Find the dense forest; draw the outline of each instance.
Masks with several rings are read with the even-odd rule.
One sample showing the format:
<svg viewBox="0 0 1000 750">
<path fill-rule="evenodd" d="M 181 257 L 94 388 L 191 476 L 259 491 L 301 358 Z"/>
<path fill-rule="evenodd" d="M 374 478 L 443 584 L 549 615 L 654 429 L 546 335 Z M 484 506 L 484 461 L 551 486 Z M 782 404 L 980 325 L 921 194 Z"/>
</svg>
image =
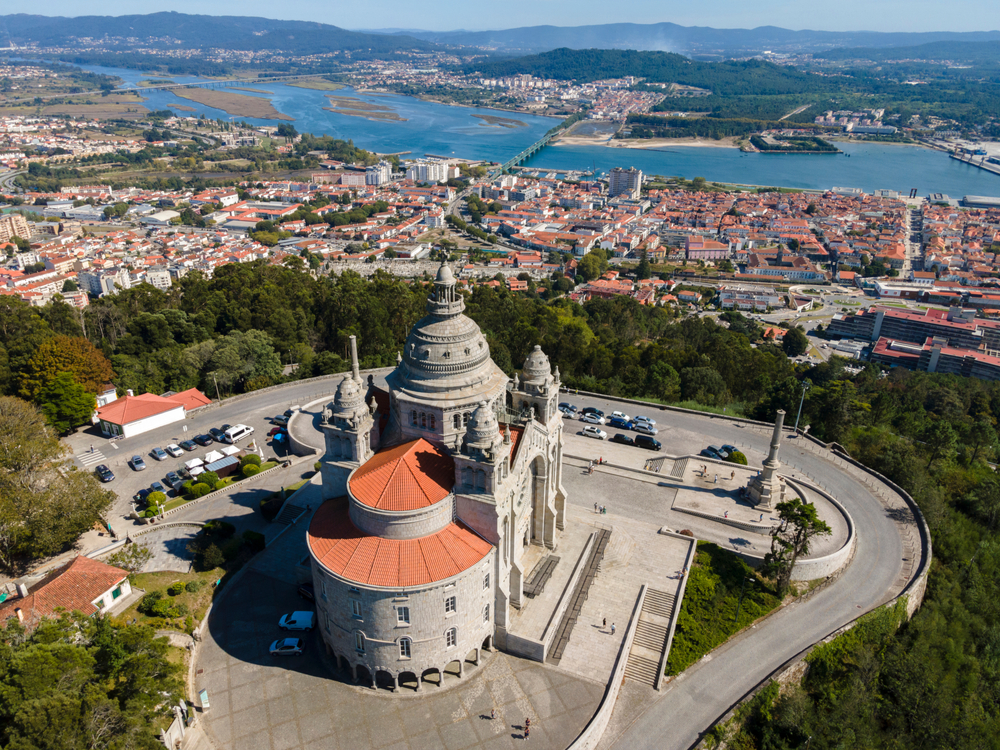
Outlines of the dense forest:
<svg viewBox="0 0 1000 750">
<path fill-rule="evenodd" d="M 802 420 L 819 439 L 840 442 L 853 456 L 899 483 L 917 499 L 932 530 L 935 554 L 925 603 L 910 623 L 895 622 L 857 629 L 831 651 L 819 652 L 805 684 L 780 696 L 773 690 L 756 703 L 741 735 L 742 748 L 801 748 L 811 735 L 811 748 L 885 747 L 892 748 L 996 747 L 1000 741 L 1000 523 L 1000 484 L 988 460 L 995 458 L 1000 383 L 897 370 L 884 374 L 873 364 L 852 375 L 839 358 L 814 366 L 795 365 L 782 348 L 763 341 L 758 324 L 733 311 L 718 318 L 676 318 L 670 311 L 622 298 L 577 304 L 480 286 L 467 296 L 467 313 L 482 327 L 497 365 L 512 375 L 536 343 L 542 346 L 570 388 L 651 399 L 771 420 L 777 408 L 795 411 L 807 380 Z M 369 281 L 353 273 L 314 279 L 294 263 L 285 267 L 256 263 L 221 267 L 211 280 L 192 272 L 168 293 L 144 285 L 97 301 L 82 312 L 59 302 L 38 310 L 10 298 L 0 299 L 0 386 L 4 393 L 32 400 L 43 408 L 61 392 L 86 389 L 107 376 L 119 387 L 153 392 L 197 386 L 213 396 L 246 391 L 281 381 L 281 362 L 301 362 L 298 378 L 345 370 L 349 335 L 357 334 L 362 367 L 391 366 L 411 325 L 423 315 L 431 279 L 410 283 L 379 272 Z"/>
</svg>

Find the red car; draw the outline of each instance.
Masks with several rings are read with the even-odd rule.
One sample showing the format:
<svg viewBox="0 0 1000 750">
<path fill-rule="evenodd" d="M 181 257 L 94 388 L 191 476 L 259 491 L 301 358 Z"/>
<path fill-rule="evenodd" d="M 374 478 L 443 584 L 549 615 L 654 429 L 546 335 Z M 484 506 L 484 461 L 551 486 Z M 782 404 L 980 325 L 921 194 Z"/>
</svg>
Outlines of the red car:
<svg viewBox="0 0 1000 750">
<path fill-rule="evenodd" d="M 284 428 L 280 427 L 274 427 L 269 431 L 268 436 L 270 437 L 278 434 L 282 432 L 284 432 Z"/>
</svg>

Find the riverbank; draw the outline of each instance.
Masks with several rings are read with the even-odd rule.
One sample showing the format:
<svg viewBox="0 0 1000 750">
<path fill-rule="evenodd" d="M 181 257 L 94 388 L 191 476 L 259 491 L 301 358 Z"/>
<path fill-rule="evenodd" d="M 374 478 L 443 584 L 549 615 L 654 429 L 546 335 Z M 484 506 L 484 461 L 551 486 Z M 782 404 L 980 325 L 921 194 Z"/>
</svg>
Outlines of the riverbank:
<svg viewBox="0 0 1000 750">
<path fill-rule="evenodd" d="M 291 121 L 293 118 L 278 111 L 273 105 L 270 99 L 245 95 L 222 89 L 187 88 L 173 90 L 173 94 L 178 97 L 220 110 L 232 116 L 262 119 Z"/>
<path fill-rule="evenodd" d="M 374 121 L 407 122 L 406 118 L 401 117 L 395 110 L 389 107 L 346 96 L 326 95 L 331 106 L 323 109 L 347 116 L 358 117 Z"/>
<path fill-rule="evenodd" d="M 729 149 L 738 148 L 738 137 L 727 137 L 719 140 L 694 138 L 686 138 L 614 139 L 612 135 L 603 134 L 598 136 L 584 135 L 571 135 L 559 137 L 557 143 L 568 146 L 605 146 L 611 148 L 646 150 L 667 150 L 672 147 L 695 148 L 725 148 Z"/>
</svg>

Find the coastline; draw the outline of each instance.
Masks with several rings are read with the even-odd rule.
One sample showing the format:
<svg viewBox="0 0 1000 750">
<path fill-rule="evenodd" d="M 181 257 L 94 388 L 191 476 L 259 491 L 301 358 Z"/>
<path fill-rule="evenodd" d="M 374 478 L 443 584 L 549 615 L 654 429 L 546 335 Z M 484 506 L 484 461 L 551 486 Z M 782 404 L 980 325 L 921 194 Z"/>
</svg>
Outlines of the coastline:
<svg viewBox="0 0 1000 750">
<path fill-rule="evenodd" d="M 672 139 L 662 138 L 640 139 L 618 139 L 602 136 L 598 137 L 569 135 L 560 137 L 555 141 L 554 145 L 585 146 L 602 146 L 613 148 L 648 150 L 665 150 L 671 147 L 720 148 L 738 148 L 735 137 L 727 137 L 720 140 L 694 138 Z"/>
</svg>

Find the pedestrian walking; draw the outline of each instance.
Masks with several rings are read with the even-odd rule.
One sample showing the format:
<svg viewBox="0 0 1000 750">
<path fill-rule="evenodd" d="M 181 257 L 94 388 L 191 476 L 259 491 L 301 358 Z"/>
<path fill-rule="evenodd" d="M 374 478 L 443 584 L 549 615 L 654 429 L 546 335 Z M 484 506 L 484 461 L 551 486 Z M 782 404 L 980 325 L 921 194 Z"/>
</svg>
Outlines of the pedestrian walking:
<svg viewBox="0 0 1000 750">
<path fill-rule="evenodd" d="M 528 741 L 530 734 L 530 727 L 526 726 L 525 725 L 524 734 L 524 739 Z"/>
<path fill-rule="evenodd" d="M 526 729 L 530 728 L 530 717 L 529 717 L 525 719 L 525 727 Z"/>
<path fill-rule="evenodd" d="M 491 712 L 490 717 L 491 721 L 496 719 L 496 713 L 495 708 L 491 708 Z"/>
<path fill-rule="evenodd" d="M 594 509 L 595 513 L 597 513 L 599 509 L 598 503 L 595 502 L 594 505 Z"/>
<path fill-rule="evenodd" d="M 763 517 L 763 513 L 760 514 L 760 519 L 759 519 L 762 523 Z"/>
<path fill-rule="evenodd" d="M 718 476 L 717 472 L 714 476 L 714 483 L 717 484 L 718 482 Z"/>
<path fill-rule="evenodd" d="M 616 626 L 613 622 L 611 626 L 611 635 L 615 635 L 616 630 Z"/>
<path fill-rule="evenodd" d="M 94 446 L 92 443 L 90 446 L 90 452 L 93 453 L 95 452 Z"/>
<path fill-rule="evenodd" d="M 724 514 L 724 518 L 728 519 L 728 511 L 725 511 Z"/>
<path fill-rule="evenodd" d="M 734 469 L 731 473 L 731 479 L 732 481 L 735 477 L 735 471 Z"/>
<path fill-rule="evenodd" d="M 604 461 L 603 462 L 603 457 L 600 457 L 599 462 L 600 465 L 603 465 Z"/>
<path fill-rule="evenodd" d="M 607 626 L 607 621 L 605 616 L 602 621 L 602 629 L 606 628 Z"/>
</svg>

